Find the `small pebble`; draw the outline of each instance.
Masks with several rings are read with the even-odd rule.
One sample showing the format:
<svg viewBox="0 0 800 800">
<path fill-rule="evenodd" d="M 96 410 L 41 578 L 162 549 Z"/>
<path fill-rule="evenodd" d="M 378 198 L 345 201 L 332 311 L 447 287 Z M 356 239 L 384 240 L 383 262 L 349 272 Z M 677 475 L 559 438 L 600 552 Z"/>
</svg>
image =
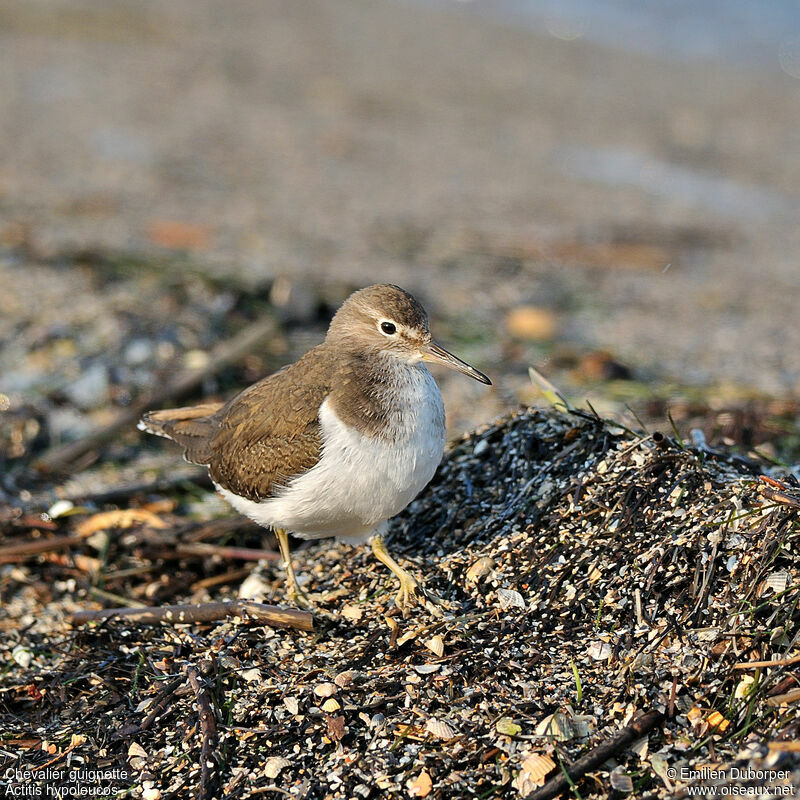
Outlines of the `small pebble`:
<svg viewBox="0 0 800 800">
<path fill-rule="evenodd" d="M 487 440 L 480 440 L 475 446 L 473 450 L 473 455 L 476 457 L 480 457 L 489 451 L 489 446 Z"/>
</svg>

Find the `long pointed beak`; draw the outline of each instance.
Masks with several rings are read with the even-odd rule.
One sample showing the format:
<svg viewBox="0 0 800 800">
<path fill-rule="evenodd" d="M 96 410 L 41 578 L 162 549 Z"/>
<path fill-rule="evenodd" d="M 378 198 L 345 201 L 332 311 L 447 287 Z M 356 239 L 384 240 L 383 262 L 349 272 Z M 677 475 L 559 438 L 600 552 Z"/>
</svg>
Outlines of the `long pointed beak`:
<svg viewBox="0 0 800 800">
<path fill-rule="evenodd" d="M 431 343 L 421 348 L 422 360 L 426 362 L 439 364 L 456 370 L 486 385 L 491 385 L 490 379 L 485 375 L 470 365 L 455 356 L 434 342 Z"/>
</svg>

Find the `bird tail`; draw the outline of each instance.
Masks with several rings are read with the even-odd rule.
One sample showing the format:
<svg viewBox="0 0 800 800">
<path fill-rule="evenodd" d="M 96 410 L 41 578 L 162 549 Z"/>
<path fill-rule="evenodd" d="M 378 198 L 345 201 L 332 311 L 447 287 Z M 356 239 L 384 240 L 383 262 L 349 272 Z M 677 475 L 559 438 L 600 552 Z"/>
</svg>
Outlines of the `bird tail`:
<svg viewBox="0 0 800 800">
<path fill-rule="evenodd" d="M 210 459 L 210 444 L 218 428 L 218 420 L 215 414 L 224 404 L 220 402 L 180 408 L 151 411 L 144 414 L 138 423 L 138 429 L 174 441 L 184 448 L 184 455 L 187 461 L 198 464 L 208 464 Z"/>
</svg>

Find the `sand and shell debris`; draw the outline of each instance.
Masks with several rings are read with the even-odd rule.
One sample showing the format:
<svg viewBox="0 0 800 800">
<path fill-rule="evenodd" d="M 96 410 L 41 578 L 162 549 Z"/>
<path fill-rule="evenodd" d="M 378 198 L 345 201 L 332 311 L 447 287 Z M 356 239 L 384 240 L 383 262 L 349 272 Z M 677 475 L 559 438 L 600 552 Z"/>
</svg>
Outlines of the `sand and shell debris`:
<svg viewBox="0 0 800 800">
<path fill-rule="evenodd" d="M 527 409 L 457 441 L 426 491 L 391 524 L 392 550 L 447 606 L 439 617 L 420 610 L 405 620 L 393 611 L 394 582 L 368 551 L 324 541 L 294 552 L 300 580 L 319 607 L 313 632 L 271 629 L 237 617 L 214 624 L 138 626 L 120 618 L 71 630 L 64 617 L 75 608 L 142 595 L 141 585 L 157 583 L 162 603 L 235 598 L 237 585 L 203 579 L 195 589 L 162 576 L 192 571 L 151 543 L 167 533 L 145 521 L 117 532 L 102 555 L 77 536 L 66 551 L 13 561 L 0 568 L 3 611 L 0 658 L 6 666 L 0 690 L 0 747 L 16 767 L 40 766 L 60 755 L 71 764 L 125 766 L 134 784 L 168 796 L 251 797 L 275 790 L 296 798 L 446 797 L 526 797 L 646 714 L 663 721 L 592 768 L 580 786 L 581 797 L 606 797 L 612 790 L 636 796 L 669 797 L 684 786 L 679 776 L 710 766 L 785 771 L 779 782 L 797 782 L 797 764 L 800 594 L 798 483 L 792 476 L 771 472 L 772 483 L 760 479 L 764 466 L 660 434 L 635 434 L 588 413 Z M 275 562 L 262 561 L 256 569 L 274 602 L 282 601 L 282 572 Z M 51 522 L 40 536 L 70 536 L 87 518 L 72 514 Z M 78 566 L 77 556 L 97 561 L 112 579 L 98 595 L 98 578 Z M 178 532 L 187 530 L 175 510 L 152 512 Z M 223 574 L 232 567 L 218 557 L 202 568 Z"/>
</svg>

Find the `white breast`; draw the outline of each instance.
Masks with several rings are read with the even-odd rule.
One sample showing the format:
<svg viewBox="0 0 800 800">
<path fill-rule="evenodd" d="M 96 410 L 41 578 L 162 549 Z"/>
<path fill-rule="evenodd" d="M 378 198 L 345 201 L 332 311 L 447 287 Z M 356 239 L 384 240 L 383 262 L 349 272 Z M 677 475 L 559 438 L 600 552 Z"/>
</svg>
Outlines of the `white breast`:
<svg viewBox="0 0 800 800">
<path fill-rule="evenodd" d="M 442 457 L 445 441 L 444 409 L 439 388 L 430 374 L 422 365 L 409 368 L 402 383 L 402 391 L 393 394 L 392 437 L 366 436 L 340 421 L 327 398 L 319 411 L 323 442 L 320 461 L 310 470 L 293 481 L 274 498 L 259 502 L 247 500 L 222 489 L 221 493 L 235 508 L 261 525 L 284 528 L 303 538 L 316 538 L 334 535 L 351 539 L 364 539 L 383 523 L 406 507 L 431 479 Z"/>
</svg>

